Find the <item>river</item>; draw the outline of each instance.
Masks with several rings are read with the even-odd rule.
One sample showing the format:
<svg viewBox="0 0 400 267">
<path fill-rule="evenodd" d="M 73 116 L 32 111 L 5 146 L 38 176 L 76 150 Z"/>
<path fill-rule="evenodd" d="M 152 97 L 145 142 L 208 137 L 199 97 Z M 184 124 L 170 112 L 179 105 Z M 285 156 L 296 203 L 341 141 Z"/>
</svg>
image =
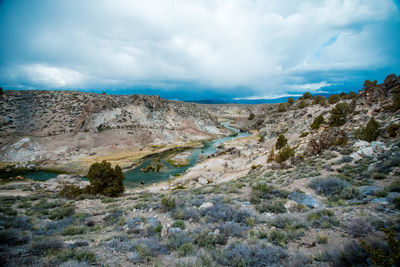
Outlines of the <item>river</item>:
<svg viewBox="0 0 400 267">
<path fill-rule="evenodd" d="M 129 187 L 133 187 L 143 182 L 147 184 L 153 183 L 169 179 L 170 176 L 178 175 L 184 173 L 189 168 L 196 164 L 201 154 L 205 157 L 216 153 L 217 148 L 220 144 L 238 138 L 251 135 L 247 132 L 241 132 L 237 129 L 229 126 L 229 122 L 222 122 L 221 124 L 225 127 L 235 132 L 235 136 L 228 136 L 204 143 L 204 146 L 200 148 L 190 149 L 186 149 L 179 152 L 174 151 L 162 153 L 158 155 L 152 156 L 144 159 L 140 165 L 134 169 L 125 172 L 125 185 Z M 44 181 L 55 177 L 56 174 L 44 171 L 30 171 L 30 172 L 6 174 L 0 174 L 1 176 L 8 175 L 6 177 L 18 175 L 35 180 Z M 179 153 L 184 151 L 191 153 L 188 159 L 189 163 L 188 165 L 181 167 L 176 167 L 168 162 L 167 163 L 167 158 L 173 154 Z M 157 165 L 158 163 L 163 166 L 160 171 L 140 172 L 141 169 L 151 165 Z"/>
</svg>

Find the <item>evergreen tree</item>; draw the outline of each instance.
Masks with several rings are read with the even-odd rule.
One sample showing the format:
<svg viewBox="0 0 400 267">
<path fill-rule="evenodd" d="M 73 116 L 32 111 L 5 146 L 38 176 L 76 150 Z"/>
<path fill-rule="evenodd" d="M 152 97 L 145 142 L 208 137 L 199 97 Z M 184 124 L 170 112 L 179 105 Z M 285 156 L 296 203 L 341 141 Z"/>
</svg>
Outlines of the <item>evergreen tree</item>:
<svg viewBox="0 0 400 267">
<path fill-rule="evenodd" d="M 347 119 L 347 115 L 349 111 L 349 105 L 346 103 L 338 103 L 330 112 L 329 125 L 334 127 L 338 127 L 343 125 L 345 124 Z"/>
<path fill-rule="evenodd" d="M 113 170 L 110 163 L 104 160 L 100 163 L 96 163 L 92 164 L 88 172 L 88 178 L 91 185 L 91 192 L 94 194 L 100 194 L 112 197 L 117 196 L 123 193 L 125 189 L 123 183 L 123 181 L 125 178 L 121 168 L 117 165 Z"/>
<path fill-rule="evenodd" d="M 280 134 L 276 142 L 276 149 L 280 149 L 286 145 L 287 144 L 287 140 L 283 134 Z"/>
</svg>

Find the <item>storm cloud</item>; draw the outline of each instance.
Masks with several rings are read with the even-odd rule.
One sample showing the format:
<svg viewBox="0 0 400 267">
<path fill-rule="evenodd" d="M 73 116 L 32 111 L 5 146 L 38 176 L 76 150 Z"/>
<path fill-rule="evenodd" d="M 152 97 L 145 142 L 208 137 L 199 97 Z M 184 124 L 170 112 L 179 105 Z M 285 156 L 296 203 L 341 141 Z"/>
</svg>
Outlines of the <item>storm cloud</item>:
<svg viewBox="0 0 400 267">
<path fill-rule="evenodd" d="M 56 0 L 39 0 L 35 1 L 5 0 L 0 3 L 0 28 L 2 39 L 0 43 L 0 85 L 7 89 L 20 89 L 107 90 L 111 92 L 155 93 L 172 98 L 202 98 L 209 97 L 246 98 L 250 99 L 286 95 L 293 95 L 306 91 L 318 92 L 339 90 L 358 89 L 364 79 L 382 80 L 388 73 L 400 71 L 400 16 L 398 6 L 394 0 L 335 0 L 315 1 L 279 0 L 264 1 L 252 0 L 221 0 L 217 1 L 195 0 L 148 0 L 144 1 L 126 0 Z"/>
</svg>

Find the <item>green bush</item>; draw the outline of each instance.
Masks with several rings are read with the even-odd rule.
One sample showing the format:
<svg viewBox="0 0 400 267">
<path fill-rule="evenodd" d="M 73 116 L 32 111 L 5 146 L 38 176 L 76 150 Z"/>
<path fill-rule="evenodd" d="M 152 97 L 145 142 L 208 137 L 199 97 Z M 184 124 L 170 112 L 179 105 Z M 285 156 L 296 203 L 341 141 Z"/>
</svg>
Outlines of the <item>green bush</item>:
<svg viewBox="0 0 400 267">
<path fill-rule="evenodd" d="M 256 205 L 256 210 L 261 213 L 265 212 L 278 213 L 285 213 L 286 211 L 286 209 L 284 205 L 285 203 L 285 201 L 277 199 L 274 200 L 260 203 L 261 204 Z"/>
<path fill-rule="evenodd" d="M 317 234 L 315 237 L 315 242 L 318 244 L 324 244 L 328 243 L 328 236 L 321 234 Z"/>
<path fill-rule="evenodd" d="M 326 102 L 326 100 L 324 96 L 318 95 L 314 98 L 314 104 L 319 104 L 320 106 L 324 106 Z"/>
<path fill-rule="evenodd" d="M 371 142 L 376 140 L 379 134 L 379 130 L 380 126 L 378 122 L 372 117 L 369 121 L 366 127 L 362 127 L 355 132 L 355 135 L 359 138 L 366 141 Z"/>
<path fill-rule="evenodd" d="M 272 244 L 277 245 L 281 247 L 286 247 L 286 244 L 287 246 L 289 240 L 288 235 L 287 233 L 283 231 L 274 230 L 269 234 L 268 239 Z"/>
<path fill-rule="evenodd" d="M 272 147 L 272 149 L 270 151 L 269 155 L 267 159 L 267 163 L 274 161 L 275 157 L 274 147 Z"/>
<path fill-rule="evenodd" d="M 346 99 L 357 99 L 358 95 L 358 94 L 353 91 L 351 91 L 347 94 Z"/>
<path fill-rule="evenodd" d="M 331 104 L 335 104 L 340 101 L 340 96 L 338 95 L 330 95 L 328 98 L 328 103 Z"/>
<path fill-rule="evenodd" d="M 397 131 L 400 127 L 400 125 L 399 124 L 395 124 L 391 123 L 386 127 L 386 130 L 388 133 L 390 137 L 396 137 L 397 135 Z"/>
<path fill-rule="evenodd" d="M 176 220 L 172 225 L 172 227 L 179 228 L 183 230 L 184 228 L 185 230 L 185 222 L 182 220 Z"/>
<path fill-rule="evenodd" d="M 170 197 L 164 197 L 163 199 L 162 197 L 161 204 L 162 206 L 165 210 L 170 211 L 174 209 L 175 209 L 176 205 L 175 199 Z"/>
<path fill-rule="evenodd" d="M 285 145 L 286 147 L 287 141 L 287 140 L 283 134 L 280 134 L 278 137 L 277 141 L 276 142 L 276 146 L 275 144 L 276 149 L 280 149 L 284 147 Z"/>
<path fill-rule="evenodd" d="M 55 209 L 52 210 L 49 215 L 49 219 L 54 220 L 60 220 L 66 217 L 73 215 L 75 212 L 75 206 L 71 205 L 67 205 L 65 206 L 59 207 Z"/>
<path fill-rule="evenodd" d="M 77 226 L 70 226 L 66 228 L 61 232 L 61 235 L 66 236 L 71 236 L 83 234 L 87 231 L 87 228 L 85 226 L 81 227 Z"/>
<path fill-rule="evenodd" d="M 194 246 L 190 243 L 186 243 L 182 245 L 181 245 L 178 250 L 178 256 L 181 257 L 187 256 L 193 254 L 194 250 Z"/>
<path fill-rule="evenodd" d="M 364 88 L 376 86 L 377 84 L 377 80 L 375 80 L 371 82 L 370 80 L 366 80 L 363 84 Z"/>
<path fill-rule="evenodd" d="M 123 181 L 125 178 L 121 168 L 117 165 L 113 170 L 110 163 L 104 160 L 100 163 L 96 163 L 92 164 L 88 172 L 88 179 L 91 185 L 90 186 L 91 192 L 94 194 L 101 194 L 107 196 L 113 197 L 121 195 L 125 189 L 123 183 Z"/>
<path fill-rule="evenodd" d="M 278 112 L 282 112 L 286 111 L 286 104 L 284 103 L 280 103 L 277 109 Z"/>
<path fill-rule="evenodd" d="M 320 115 L 316 117 L 311 125 L 311 129 L 318 129 L 323 122 L 324 124 L 324 119 L 322 115 Z"/>
<path fill-rule="evenodd" d="M 306 107 L 307 105 L 306 101 L 302 100 L 298 103 L 297 107 L 298 109 L 302 109 Z"/>
<path fill-rule="evenodd" d="M 294 104 L 294 99 L 291 97 L 289 97 L 288 100 L 288 102 L 287 102 L 290 106 Z"/>
<path fill-rule="evenodd" d="M 312 94 L 309 92 L 305 92 L 303 95 L 303 99 L 308 99 L 312 97 Z"/>
<path fill-rule="evenodd" d="M 400 108 L 400 88 L 399 86 L 397 87 L 393 90 L 393 99 L 392 110 L 395 111 L 399 110 Z"/>
<path fill-rule="evenodd" d="M 293 157 L 295 153 L 295 148 L 291 148 L 290 146 L 285 146 L 287 147 L 282 148 L 279 152 L 275 157 L 275 161 L 278 163 L 281 163 L 285 161 L 291 157 Z"/>
<path fill-rule="evenodd" d="M 334 127 L 338 127 L 343 125 L 345 124 L 347 120 L 347 116 L 349 111 L 349 105 L 346 103 L 338 103 L 340 104 L 336 104 L 336 105 L 330 112 L 329 125 Z"/>
<path fill-rule="evenodd" d="M 368 244 L 363 240 L 360 242 L 362 247 L 366 250 L 369 255 L 369 257 L 374 266 L 400 266 L 400 241 L 396 232 L 393 228 L 383 229 L 387 239 L 386 244 L 387 242 L 388 251 L 385 251 L 381 248 L 376 248 Z"/>
<path fill-rule="evenodd" d="M 250 113 L 248 119 L 249 120 L 253 120 L 255 118 L 255 114 L 253 114 L 250 110 Z"/>
</svg>

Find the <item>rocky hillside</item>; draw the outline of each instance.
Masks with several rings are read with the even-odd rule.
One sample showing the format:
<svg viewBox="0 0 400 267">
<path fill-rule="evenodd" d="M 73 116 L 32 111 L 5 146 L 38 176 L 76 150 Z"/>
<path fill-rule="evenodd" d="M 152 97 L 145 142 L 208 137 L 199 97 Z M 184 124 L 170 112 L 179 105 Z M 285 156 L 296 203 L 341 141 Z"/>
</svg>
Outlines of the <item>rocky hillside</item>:
<svg viewBox="0 0 400 267">
<path fill-rule="evenodd" d="M 103 154 L 114 150 L 119 151 L 131 149 L 142 150 L 151 146 L 161 148 L 187 144 L 194 141 L 205 140 L 217 135 L 230 133 L 219 125 L 216 115 L 209 112 L 201 105 L 175 101 L 169 101 L 156 96 L 133 95 L 127 96 L 61 91 L 5 91 L 0 97 L 0 156 L 3 162 L 34 162 L 39 165 L 52 160 L 54 165 L 63 165 L 80 157 L 88 157 L 99 153 Z"/>
</svg>

